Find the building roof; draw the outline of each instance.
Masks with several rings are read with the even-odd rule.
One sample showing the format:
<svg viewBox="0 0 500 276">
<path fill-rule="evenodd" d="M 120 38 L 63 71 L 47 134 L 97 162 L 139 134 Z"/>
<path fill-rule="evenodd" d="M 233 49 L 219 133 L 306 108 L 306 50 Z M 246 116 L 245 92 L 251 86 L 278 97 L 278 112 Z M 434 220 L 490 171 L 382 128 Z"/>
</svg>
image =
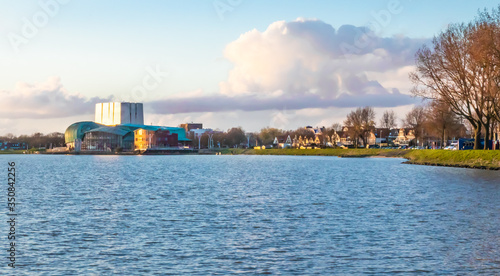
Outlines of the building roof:
<svg viewBox="0 0 500 276">
<path fill-rule="evenodd" d="M 103 127 L 96 128 L 88 131 L 85 133 L 101 132 L 113 134 L 121 136 L 125 136 L 127 134 L 131 132 L 132 131 L 128 129 L 123 127 L 118 126 L 114 127 L 106 126 L 101 126 Z"/>
<path fill-rule="evenodd" d="M 74 142 L 75 140 L 79 139 L 81 140 L 86 132 L 99 127 L 104 126 L 93 122 L 89 121 L 86 121 L 82 122 L 78 122 L 71 125 L 66 129 L 65 134 L 65 142 L 68 143 Z"/>
<path fill-rule="evenodd" d="M 176 133 L 178 136 L 178 141 L 192 141 L 186 137 L 186 132 L 184 128 L 174 127 L 162 127 L 162 129 L 168 130 L 172 133 Z"/>
</svg>

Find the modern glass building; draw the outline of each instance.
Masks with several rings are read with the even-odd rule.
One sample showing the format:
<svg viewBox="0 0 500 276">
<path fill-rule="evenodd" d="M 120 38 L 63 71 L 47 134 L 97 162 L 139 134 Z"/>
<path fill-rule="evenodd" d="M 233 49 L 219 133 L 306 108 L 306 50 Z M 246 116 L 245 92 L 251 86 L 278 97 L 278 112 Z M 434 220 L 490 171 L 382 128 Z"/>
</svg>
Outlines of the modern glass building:
<svg viewBox="0 0 500 276">
<path fill-rule="evenodd" d="M 174 127 L 144 125 L 142 103 L 101 103 L 96 105 L 96 122 L 87 121 L 74 123 L 68 127 L 65 133 L 65 139 L 66 145 L 69 150 L 94 152 L 92 151 L 104 152 L 127 151 L 161 150 L 185 148 L 191 144 L 191 140 L 186 137 L 186 132 L 184 128 Z"/>
<path fill-rule="evenodd" d="M 186 137 L 186 133 L 183 128 L 175 127 L 156 126 L 146 125 L 126 124 L 114 126 L 107 126 L 91 122 L 79 122 L 69 126 L 65 133 L 65 141 L 68 149 L 78 151 L 96 151 L 103 152 L 126 151 L 162 149 L 183 148 L 191 145 L 191 140 Z"/>
</svg>

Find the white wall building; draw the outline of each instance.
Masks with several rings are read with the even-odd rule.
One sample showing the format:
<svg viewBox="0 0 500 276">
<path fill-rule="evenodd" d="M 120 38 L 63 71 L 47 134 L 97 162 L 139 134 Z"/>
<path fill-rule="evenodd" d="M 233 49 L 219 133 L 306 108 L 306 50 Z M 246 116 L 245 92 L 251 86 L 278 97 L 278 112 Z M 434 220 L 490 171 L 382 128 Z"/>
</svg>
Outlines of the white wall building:
<svg viewBox="0 0 500 276">
<path fill-rule="evenodd" d="M 213 130 L 209 128 L 207 129 L 194 129 L 190 130 L 194 135 L 196 137 L 202 136 L 204 133 L 209 132 L 213 132 Z"/>
<path fill-rule="evenodd" d="M 101 124 L 112 126 L 122 124 L 135 124 L 144 125 L 143 103 L 114 102 L 109 103 L 100 103 L 96 104 L 95 113 L 95 122 Z"/>
</svg>

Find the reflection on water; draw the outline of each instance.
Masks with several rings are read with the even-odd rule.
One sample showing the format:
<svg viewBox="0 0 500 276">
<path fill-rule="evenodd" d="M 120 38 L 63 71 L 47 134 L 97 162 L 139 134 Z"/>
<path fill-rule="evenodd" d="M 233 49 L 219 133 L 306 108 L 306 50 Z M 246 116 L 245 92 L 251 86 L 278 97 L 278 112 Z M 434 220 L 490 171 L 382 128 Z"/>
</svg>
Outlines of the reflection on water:
<svg viewBox="0 0 500 276">
<path fill-rule="evenodd" d="M 435 274 L 500 273 L 500 195 L 499 172 L 451 168 L 404 165 L 400 159 L 342 159 L 330 157 L 246 156 L 0 156 L 1 164 L 14 159 L 18 165 L 18 197 L 20 202 L 18 262 L 23 265 L 15 273 L 66 275 L 111 274 L 132 275 L 264 273 L 308 275 L 315 274 L 336 274 L 428 272 Z"/>
</svg>

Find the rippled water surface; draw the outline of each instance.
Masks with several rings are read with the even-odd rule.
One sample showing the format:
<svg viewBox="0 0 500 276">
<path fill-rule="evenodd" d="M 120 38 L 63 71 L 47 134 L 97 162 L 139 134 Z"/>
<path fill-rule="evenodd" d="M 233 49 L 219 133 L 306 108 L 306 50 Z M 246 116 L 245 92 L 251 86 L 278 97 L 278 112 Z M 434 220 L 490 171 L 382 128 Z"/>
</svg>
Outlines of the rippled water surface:
<svg viewBox="0 0 500 276">
<path fill-rule="evenodd" d="M 17 267 L 14 271 L 6 267 L 6 258 L 2 257 L 1 275 L 157 275 L 260 274 L 307 275 L 318 274 L 337 275 L 429 272 L 433 275 L 452 274 L 500 274 L 500 173 L 480 170 L 404 165 L 401 159 L 351 159 L 330 157 L 260 156 L 40 156 L 2 155 L 0 169 L 6 173 L 7 161 L 17 161 L 17 196 L 22 205 L 18 207 Z M 7 224 L 2 222 L 2 228 L 1 248 L 7 248 Z M 6 205 L 6 192 L 2 192 L 0 203 Z M 2 187 L 6 191 L 7 172 Z"/>
</svg>

